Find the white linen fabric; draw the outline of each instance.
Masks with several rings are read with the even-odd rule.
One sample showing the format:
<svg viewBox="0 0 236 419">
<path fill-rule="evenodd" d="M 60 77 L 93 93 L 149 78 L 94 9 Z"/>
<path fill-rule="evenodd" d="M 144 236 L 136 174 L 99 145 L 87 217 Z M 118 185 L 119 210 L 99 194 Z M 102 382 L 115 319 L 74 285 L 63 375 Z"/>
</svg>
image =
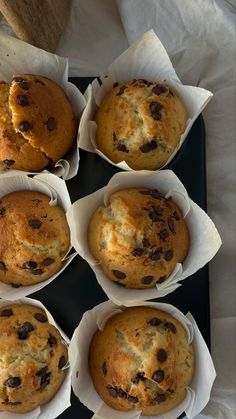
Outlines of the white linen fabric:
<svg viewBox="0 0 236 419">
<path fill-rule="evenodd" d="M 94 76 L 99 74 L 124 50 L 147 30 L 154 29 L 167 51 L 178 75 L 183 83 L 203 87 L 213 92 L 214 96 L 203 113 L 206 129 L 207 198 L 209 214 L 219 230 L 223 243 L 222 247 L 210 264 L 211 334 L 213 360 L 218 374 L 214 385 L 210 402 L 199 418 L 206 417 L 214 419 L 235 419 L 236 413 L 235 346 L 236 315 L 235 311 L 236 303 L 235 259 L 236 251 L 236 189 L 235 185 L 236 171 L 236 98 L 235 67 L 236 59 L 235 28 L 236 4 L 235 0 L 74 0 L 66 30 L 57 49 L 57 54 L 69 57 L 69 76 Z M 7 31 L 7 26 L 3 19 L 0 23 L 0 29 Z"/>
</svg>

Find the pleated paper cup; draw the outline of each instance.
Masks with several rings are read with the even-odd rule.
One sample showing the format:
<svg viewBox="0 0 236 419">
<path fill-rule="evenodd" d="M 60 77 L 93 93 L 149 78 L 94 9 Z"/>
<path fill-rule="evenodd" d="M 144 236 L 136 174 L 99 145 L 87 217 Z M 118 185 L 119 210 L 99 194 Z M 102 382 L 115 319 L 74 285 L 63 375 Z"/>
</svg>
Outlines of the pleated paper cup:
<svg viewBox="0 0 236 419">
<path fill-rule="evenodd" d="M 65 181 L 54 175 L 47 173 L 36 175 L 33 178 L 23 173 L 19 174 L 13 173 L 9 171 L 6 176 L 0 176 L 0 199 L 7 194 L 17 191 L 25 191 L 27 190 L 40 192 L 49 196 L 50 200 L 49 204 L 53 206 L 58 205 L 64 210 L 65 214 L 71 205 L 70 197 L 66 185 Z M 13 299 L 24 297 L 37 291 L 43 288 L 50 283 L 61 274 L 76 255 L 76 252 L 68 254 L 73 246 L 70 246 L 69 250 L 62 260 L 62 268 L 48 279 L 33 285 L 27 286 L 20 286 L 18 289 L 13 287 L 0 281 L 0 298 L 4 298 L 10 300 L 15 300 Z"/>
<path fill-rule="evenodd" d="M 72 205 L 67 213 L 67 217 L 71 232 L 72 245 L 76 250 L 89 264 L 103 290 L 109 298 L 117 304 L 130 305 L 137 301 L 149 300 L 162 297 L 172 292 L 181 285 L 180 282 L 188 277 L 198 270 L 211 260 L 218 250 L 221 245 L 221 239 L 217 230 L 213 222 L 207 214 L 195 203 L 190 199 L 185 188 L 173 171 L 166 170 L 151 172 L 152 171 L 127 172 L 120 172 L 114 175 L 106 186 L 87 196 L 77 201 Z M 152 288 L 144 289 L 131 289 L 123 287 L 108 279 L 100 266 L 99 261 L 96 261 L 91 254 L 88 244 L 88 227 L 92 216 L 97 208 L 102 205 L 108 206 L 109 202 L 109 197 L 113 192 L 129 188 L 144 188 L 157 189 L 167 197 L 172 197 L 174 202 L 179 206 L 182 211 L 184 220 L 187 224 L 190 235 L 190 246 L 188 254 L 183 264 L 177 263 L 173 272 L 163 283 L 159 284 Z"/>
<path fill-rule="evenodd" d="M 55 82 L 61 87 L 68 97 L 71 103 L 75 116 L 78 121 L 85 106 L 86 102 L 84 97 L 77 87 L 68 81 L 68 59 L 48 52 L 12 37 L 2 34 L 0 35 L 0 81 L 11 82 L 14 73 L 20 73 L 40 75 L 47 77 Z M 56 175 L 68 179 L 72 178 L 77 174 L 79 163 L 78 138 L 76 138 L 74 145 L 68 153 L 56 162 L 50 171 Z M 21 174 L 22 171 L 9 169 L 13 172 Z M 49 172 L 47 169 L 42 172 Z M 1 174 L 6 173 L 2 170 Z"/>
<path fill-rule="evenodd" d="M 28 413 L 20 414 L 15 413 L 7 412 L 0 410 L 0 415 L 1 419 L 53 419 L 60 415 L 64 411 L 71 405 L 70 401 L 71 389 L 71 377 L 72 371 L 70 366 L 68 361 L 63 369 L 66 369 L 67 371 L 65 378 L 61 386 L 58 391 L 50 401 L 46 404 L 38 407 L 32 411 Z M 62 330 L 58 325 L 50 313 L 47 309 L 42 303 L 37 300 L 29 298 L 21 298 L 14 300 L 10 301 L 2 299 L 0 301 L 0 311 L 5 305 L 18 304 L 27 304 L 32 305 L 38 307 L 46 312 L 48 319 L 49 323 L 56 327 L 60 333 L 62 338 L 62 342 L 67 348 L 70 342 L 68 338 Z"/>
<path fill-rule="evenodd" d="M 140 411 L 134 410 L 123 412 L 113 409 L 106 405 L 97 393 L 94 387 L 90 374 L 88 364 L 88 357 L 90 345 L 93 336 L 97 330 L 102 330 L 107 320 L 114 315 L 124 310 L 125 306 L 117 306 L 110 300 L 98 305 L 91 310 L 85 312 L 79 325 L 74 331 L 69 348 L 69 357 L 72 370 L 72 387 L 75 394 L 87 408 L 94 412 L 93 419 L 139 419 L 140 415 L 144 419 L 177 419 L 181 413 L 185 412 L 188 418 L 191 419 L 201 412 L 209 400 L 212 386 L 216 376 L 214 366 L 209 351 L 205 342 L 192 315 L 188 312 L 186 316 L 175 307 L 169 304 L 161 303 L 140 302 L 135 305 L 155 308 L 167 312 L 180 321 L 186 330 L 188 338 L 188 343 L 192 343 L 195 355 L 195 372 L 191 384 L 186 389 L 186 397 L 177 407 L 164 414 L 155 416 L 142 416 Z"/>
<path fill-rule="evenodd" d="M 124 83 L 127 81 L 135 79 L 144 79 L 148 81 L 157 81 L 160 83 L 168 83 L 178 94 L 185 105 L 188 115 L 185 131 L 181 136 L 178 144 L 166 163 L 161 167 L 165 167 L 173 159 L 185 140 L 194 122 L 210 100 L 213 95 L 210 91 L 199 87 L 183 85 L 178 77 L 167 53 L 163 45 L 156 35 L 153 30 L 150 30 L 134 43 L 123 53 L 117 58 L 113 62 L 100 77 L 101 85 L 96 78 L 88 87 L 85 93 L 86 105 L 80 122 L 79 131 L 79 147 L 87 151 L 95 153 L 116 167 L 127 171 L 132 170 L 124 160 L 116 164 L 110 160 L 107 156 L 98 149 L 96 142 L 96 135 L 97 125 L 94 119 L 97 111 L 104 97 L 113 87 L 114 83 Z"/>
</svg>

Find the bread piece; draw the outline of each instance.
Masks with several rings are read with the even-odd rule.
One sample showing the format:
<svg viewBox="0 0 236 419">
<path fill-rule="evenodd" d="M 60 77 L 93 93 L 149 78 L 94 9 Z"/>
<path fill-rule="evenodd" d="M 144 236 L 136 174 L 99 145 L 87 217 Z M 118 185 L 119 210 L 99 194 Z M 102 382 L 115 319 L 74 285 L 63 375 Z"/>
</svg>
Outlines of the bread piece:
<svg viewBox="0 0 236 419">
<path fill-rule="evenodd" d="M 70 246 L 70 233 L 65 214 L 62 208 L 57 205 L 53 206 L 49 204 L 50 198 L 46 195 L 33 191 L 18 191 L 9 194 L 0 199 L 0 281 L 15 287 L 29 285 L 44 281 L 61 269 L 62 261 Z"/>
<path fill-rule="evenodd" d="M 28 171 L 37 171 L 41 170 L 45 167 L 54 163 L 59 159 L 64 156 L 71 147 L 76 135 L 76 123 L 71 105 L 67 97 L 59 85 L 53 81 L 45 77 L 37 75 L 21 74 L 16 74 L 13 79 L 12 84 L 0 83 L 0 165 L 2 169 L 7 168 L 11 168 Z"/>
<path fill-rule="evenodd" d="M 139 79 L 139 80 L 128 81 L 119 85 L 116 83 L 113 88 L 104 98 L 95 116 L 95 120 L 97 124 L 96 140 L 97 146 L 109 159 L 116 163 L 124 160 L 132 169 L 139 170 L 143 169 L 152 170 L 156 170 L 165 164 L 177 146 L 186 127 L 187 116 L 187 112 L 183 103 L 176 92 L 167 83 L 151 82 Z"/>
<path fill-rule="evenodd" d="M 66 371 L 62 369 L 67 364 L 67 348 L 62 342 L 61 336 L 59 332 L 54 326 L 49 323 L 45 312 L 39 308 L 34 306 L 23 304 L 9 304 L 0 308 L 0 410 L 16 413 L 26 413 L 50 401 L 54 396 L 60 387 L 65 377 Z"/>
<path fill-rule="evenodd" d="M 120 285 L 130 288 L 150 288 L 166 280 L 175 268 L 176 264 L 184 261 L 188 253 L 189 245 L 189 234 L 187 226 L 183 219 L 181 211 L 171 198 L 166 199 L 159 191 L 144 188 L 120 190 L 110 195 L 110 204 L 106 207 L 98 207 L 90 221 L 88 231 L 88 243 L 92 255 L 98 261 L 106 276 Z"/>
<path fill-rule="evenodd" d="M 96 391 L 106 404 L 115 409 L 125 411 L 132 409 L 141 410 L 143 415 L 159 415 L 172 409 L 182 402 L 186 395 L 186 387 L 191 383 L 194 370 L 194 354 L 192 345 L 188 344 L 186 331 L 180 322 L 167 313 L 153 308 L 143 306 L 126 308 L 123 312 L 115 315 L 107 321 L 102 331 L 97 331 L 92 339 L 89 355 L 89 364 L 90 372 Z"/>
</svg>

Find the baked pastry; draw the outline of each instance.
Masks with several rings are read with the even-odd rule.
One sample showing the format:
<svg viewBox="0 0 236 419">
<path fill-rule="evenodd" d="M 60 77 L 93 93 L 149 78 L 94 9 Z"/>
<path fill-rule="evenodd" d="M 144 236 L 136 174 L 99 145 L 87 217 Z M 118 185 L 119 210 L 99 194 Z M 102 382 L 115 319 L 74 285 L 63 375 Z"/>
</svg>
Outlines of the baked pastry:
<svg viewBox="0 0 236 419">
<path fill-rule="evenodd" d="M 70 234 L 64 210 L 58 205 L 53 206 L 49 204 L 50 199 L 47 195 L 33 191 L 18 191 L 9 194 L 0 199 L 0 281 L 13 286 L 18 287 L 22 285 L 31 285 L 45 280 L 61 269 L 62 263 L 62 259 L 68 251 L 70 244 Z"/>
<path fill-rule="evenodd" d="M 48 402 L 52 399 L 60 387 L 65 377 L 66 372 L 64 368 L 67 362 L 67 348 L 63 342 L 60 333 L 53 325 L 49 324 L 46 313 L 41 309 L 35 306 L 24 304 L 10 304 L 0 308 L 0 410 L 16 413 L 26 413 Z"/>
<path fill-rule="evenodd" d="M 128 81 L 122 84 L 115 83 L 114 87 L 104 98 L 95 116 L 95 120 L 97 124 L 96 140 L 97 146 L 112 162 L 118 163 L 124 160 L 132 169 L 139 170 L 143 169 L 152 170 L 156 170 L 165 164 L 175 149 L 179 142 L 181 136 L 185 130 L 187 118 L 187 113 L 184 105 L 179 97 L 172 87 L 165 83 L 151 82 L 139 79 L 139 80 Z"/>
<path fill-rule="evenodd" d="M 137 189 L 127 189 L 113 193 L 110 197 L 110 203 L 107 207 L 101 206 L 95 212 L 90 221 L 88 231 L 88 242 L 91 253 L 109 279 L 129 288 L 149 288 L 154 287 L 156 283 L 160 283 L 169 277 L 178 262 L 182 263 L 188 254 L 189 244 L 189 234 L 187 226 L 183 219 L 181 211 L 171 198 L 166 199 L 160 191 L 143 188 Z"/>
<path fill-rule="evenodd" d="M 76 135 L 76 123 L 71 105 L 66 95 L 59 85 L 53 81 L 45 77 L 37 75 L 21 74 L 15 74 L 11 84 L 0 82 L 0 169 L 11 168 L 27 171 L 38 171 L 54 163 L 59 159 L 64 156 L 71 147 Z"/>
<path fill-rule="evenodd" d="M 125 411 L 133 409 L 141 410 L 143 415 L 158 415 L 176 407 L 186 397 L 186 387 L 191 383 L 194 370 L 194 353 L 192 345 L 188 343 L 186 331 L 180 322 L 167 313 L 147 306 L 128 308 L 110 318 L 106 323 L 102 331 L 97 331 L 92 340 L 89 355 L 89 369 L 96 391 L 106 404 L 115 409 Z"/>
</svg>

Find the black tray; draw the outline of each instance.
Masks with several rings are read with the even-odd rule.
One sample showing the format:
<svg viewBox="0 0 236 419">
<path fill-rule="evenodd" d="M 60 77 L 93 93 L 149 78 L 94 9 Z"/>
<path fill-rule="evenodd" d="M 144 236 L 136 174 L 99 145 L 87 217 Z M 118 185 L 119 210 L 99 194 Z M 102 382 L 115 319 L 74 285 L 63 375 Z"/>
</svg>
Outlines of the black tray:
<svg viewBox="0 0 236 419">
<path fill-rule="evenodd" d="M 78 325 L 84 312 L 107 299 L 107 297 L 97 282 L 94 274 L 90 267 L 80 256 L 76 256 L 63 273 L 54 281 L 41 290 L 31 296 L 43 302 L 52 314 L 65 333 L 71 338 L 74 330 Z M 205 159 L 205 138 L 204 123 L 201 115 L 194 124 L 188 136 L 180 150 L 167 168 L 173 170 L 183 183 L 192 199 L 202 208 L 206 211 L 206 182 Z M 209 291 L 208 274 L 208 267 L 206 266 L 196 273 L 183 281 L 183 285 L 172 293 L 159 300 L 163 302 L 173 304 L 185 314 L 191 311 L 209 348 L 210 345 Z M 72 203 L 106 185 L 110 179 L 118 170 L 97 155 L 80 150 L 80 160 L 79 171 L 76 177 L 66 182 L 71 197 Z M 60 418 L 88 419 L 92 417 L 92 412 L 82 405 L 72 392 L 71 407 L 61 414 Z M 83 93 L 92 78 L 74 78 L 70 80 L 78 86 Z"/>
</svg>

